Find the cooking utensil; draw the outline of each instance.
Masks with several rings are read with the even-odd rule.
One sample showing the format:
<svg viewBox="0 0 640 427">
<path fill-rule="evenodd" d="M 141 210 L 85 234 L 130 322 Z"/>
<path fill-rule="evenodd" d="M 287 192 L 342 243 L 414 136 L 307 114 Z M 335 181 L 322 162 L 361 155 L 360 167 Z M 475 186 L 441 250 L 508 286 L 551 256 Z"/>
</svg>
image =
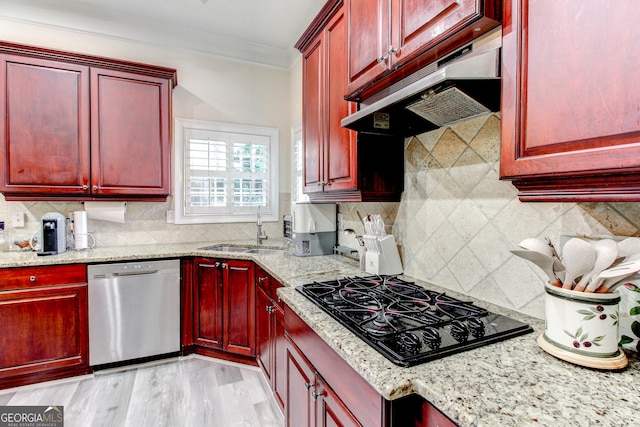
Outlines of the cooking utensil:
<svg viewBox="0 0 640 427">
<path fill-rule="evenodd" d="M 385 235 L 386 234 L 384 221 L 382 219 L 380 215 L 374 215 L 373 219 L 377 233 L 377 235 L 381 237 Z"/>
<path fill-rule="evenodd" d="M 559 273 L 564 271 L 565 267 L 557 256 L 555 250 L 551 244 L 550 245 L 550 240 L 544 241 L 538 238 L 527 238 L 522 241 L 518 244 L 521 248 L 531 250 L 542 253 L 549 256 L 553 257 L 554 261 L 553 269 L 555 276 L 561 279 L 561 282 L 564 278 L 564 273 Z"/>
<path fill-rule="evenodd" d="M 576 238 L 572 238 L 565 243 L 562 252 L 562 263 L 565 267 L 565 277 L 562 288 L 567 289 L 572 289 L 574 280 L 592 269 L 594 265 L 596 257 L 595 251 L 591 244 L 583 240 Z"/>
<path fill-rule="evenodd" d="M 559 259 L 559 256 L 551 240 L 548 236 L 545 236 L 544 238 L 547 245 L 551 248 L 552 252 L 552 256 L 553 256 Z"/>
<path fill-rule="evenodd" d="M 635 274 L 636 273 L 626 273 L 619 276 L 615 276 L 610 278 L 604 279 L 598 275 L 597 280 L 592 279 L 592 282 L 586 288 L 585 292 L 590 292 L 605 293 L 610 292 L 611 288 L 616 284 Z M 594 282 L 596 284 L 591 284 Z"/>
<path fill-rule="evenodd" d="M 608 239 L 603 239 L 595 242 L 593 246 L 596 256 L 594 264 L 591 270 L 584 274 L 579 282 L 575 286 L 574 290 L 579 291 L 584 291 L 588 285 L 590 280 L 593 276 L 597 275 L 605 269 L 611 266 L 618 256 L 618 245 L 614 240 Z"/>
<path fill-rule="evenodd" d="M 553 252 L 551 248 L 547 243 L 540 239 L 536 238 L 527 238 L 518 243 L 521 248 L 530 250 L 542 253 L 548 256 L 553 256 Z"/>
<path fill-rule="evenodd" d="M 640 238 L 636 237 L 629 237 L 617 243 L 618 247 L 618 252 L 620 257 L 627 257 L 636 254 L 640 254 Z"/>
<path fill-rule="evenodd" d="M 525 249 L 512 249 L 511 252 L 515 255 L 532 262 L 533 263 L 543 270 L 543 271 L 548 277 L 551 284 L 558 287 L 562 286 L 561 282 L 558 279 L 555 275 L 553 268 L 554 261 L 552 257 L 539 252 Z"/>
</svg>

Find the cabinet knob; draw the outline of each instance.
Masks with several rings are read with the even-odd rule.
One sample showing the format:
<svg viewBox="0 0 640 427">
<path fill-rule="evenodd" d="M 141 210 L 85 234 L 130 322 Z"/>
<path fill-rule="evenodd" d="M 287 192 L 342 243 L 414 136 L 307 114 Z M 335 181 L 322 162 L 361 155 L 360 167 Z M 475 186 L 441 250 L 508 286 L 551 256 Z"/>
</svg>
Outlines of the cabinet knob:
<svg viewBox="0 0 640 427">
<path fill-rule="evenodd" d="M 310 383 L 305 382 L 304 385 L 307 390 L 309 390 L 312 386 L 312 384 Z"/>
<path fill-rule="evenodd" d="M 398 56 L 400 49 L 396 48 L 395 48 L 392 46 L 390 46 L 388 50 L 388 53 L 393 55 Z"/>
<path fill-rule="evenodd" d="M 97 191 L 98 190 L 98 186 L 97 185 L 93 185 L 92 190 Z"/>
<path fill-rule="evenodd" d="M 380 63 L 386 62 L 388 60 L 389 56 L 387 55 L 383 56 L 379 56 L 377 59 L 377 62 Z"/>
<path fill-rule="evenodd" d="M 266 277 L 259 277 L 258 279 L 258 283 L 265 283 L 267 279 Z"/>
<path fill-rule="evenodd" d="M 214 268 L 218 268 L 222 265 L 221 264 L 220 262 L 216 262 L 214 265 Z"/>
<path fill-rule="evenodd" d="M 317 393 L 314 391 L 312 391 L 311 394 L 314 401 L 318 399 L 317 398 L 321 396 L 323 392 Z"/>
<path fill-rule="evenodd" d="M 82 189 L 84 190 L 88 190 L 89 186 L 88 188 L 88 185 L 82 185 Z"/>
<path fill-rule="evenodd" d="M 31 282 L 35 282 L 36 280 L 36 276 L 30 276 L 29 279 Z"/>
<path fill-rule="evenodd" d="M 220 264 L 220 265 L 223 269 L 227 269 L 228 268 L 228 264 L 223 262 L 223 263 Z"/>
</svg>

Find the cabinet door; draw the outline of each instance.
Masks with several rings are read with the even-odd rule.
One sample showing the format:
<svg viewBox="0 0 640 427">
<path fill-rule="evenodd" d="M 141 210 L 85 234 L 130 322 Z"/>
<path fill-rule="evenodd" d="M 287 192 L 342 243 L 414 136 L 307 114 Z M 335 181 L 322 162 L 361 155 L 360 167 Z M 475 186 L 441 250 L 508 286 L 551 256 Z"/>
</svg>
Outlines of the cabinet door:
<svg viewBox="0 0 640 427">
<path fill-rule="evenodd" d="M 223 281 L 221 263 L 213 259 L 197 258 L 194 262 L 193 272 L 194 276 L 193 283 L 194 287 L 193 291 L 194 305 L 194 344 L 221 350 L 223 343 Z"/>
<path fill-rule="evenodd" d="M 153 195 L 162 196 L 170 194 L 170 151 L 171 143 L 170 128 L 171 89 L 169 80 L 129 73 L 91 68 L 91 177 L 92 193 L 100 195 L 118 194 L 123 195 Z"/>
<path fill-rule="evenodd" d="M 640 55 L 630 53 L 640 39 L 640 9 L 634 1 L 617 2 L 614 8 L 575 2 L 528 2 L 520 0 L 505 1 L 502 58 L 502 92 L 500 173 L 502 178 L 513 180 L 522 200 L 557 201 L 640 201 L 640 123 L 638 119 L 640 100 L 635 89 L 640 85 Z"/>
<path fill-rule="evenodd" d="M 224 326 L 224 350 L 237 354 L 248 355 L 255 355 L 255 283 L 253 261 L 228 260 L 223 267 L 224 275 Z"/>
<path fill-rule="evenodd" d="M 324 61 L 322 35 L 303 53 L 303 134 L 304 156 L 304 186 L 303 190 L 305 193 L 323 191 L 322 183 L 323 171 L 323 111 L 322 104 L 324 99 L 322 79 L 324 75 L 323 68 Z"/>
<path fill-rule="evenodd" d="M 287 341 L 286 350 L 287 388 L 285 406 L 285 418 L 287 427 L 296 427 L 313 426 L 315 422 L 315 403 L 311 398 L 311 391 L 315 386 L 315 373 L 312 367 L 306 359 L 295 347 L 290 341 Z"/>
<path fill-rule="evenodd" d="M 46 376 L 48 371 L 65 370 L 70 373 L 72 369 L 83 368 L 88 370 L 88 339 L 87 284 L 82 284 L 7 291 L 0 292 L 0 349 L 0 386 L 6 384 L 13 386 L 33 382 L 36 374 L 42 375 L 38 379 L 54 379 Z M 24 378 L 15 379 L 16 375 Z M 14 377 L 13 383 L 10 377 Z"/>
<path fill-rule="evenodd" d="M 443 41 L 457 32 L 467 25 L 483 16 L 483 5 L 476 0 L 434 0 L 426 2 L 422 0 L 391 0 L 392 6 L 392 35 L 391 46 L 393 50 L 389 57 L 391 68 L 412 58 L 415 53 L 426 50 Z"/>
<path fill-rule="evenodd" d="M 286 365 L 287 361 L 286 348 L 286 343 L 284 331 L 284 312 L 282 308 L 274 304 L 273 319 L 273 330 L 272 334 L 273 346 L 273 359 L 272 386 L 277 403 L 283 408 L 286 397 Z"/>
<path fill-rule="evenodd" d="M 256 348 L 257 360 L 265 376 L 270 384 L 273 384 L 273 374 L 272 370 L 273 362 L 273 345 L 271 336 L 272 332 L 273 317 L 271 313 L 272 307 L 271 301 L 263 289 L 259 287 L 256 290 Z"/>
<path fill-rule="evenodd" d="M 316 427 L 361 427 L 361 425 L 353 415 L 349 411 L 344 404 L 328 385 L 321 380 L 318 379 L 316 389 Z"/>
<path fill-rule="evenodd" d="M 341 126 L 341 120 L 350 113 L 349 102 L 344 100 L 344 96 L 347 91 L 347 62 L 346 58 L 347 42 L 347 22 L 343 7 L 331 20 L 326 27 L 324 36 L 326 53 L 325 102 L 324 116 L 325 124 L 325 168 L 324 173 L 325 191 L 350 190 L 357 188 L 356 153 L 356 133 Z"/>
<path fill-rule="evenodd" d="M 386 58 L 389 45 L 389 23 L 390 15 L 389 0 L 347 0 L 348 38 L 348 90 L 343 95 L 348 92 L 352 92 L 385 73 L 388 69 Z"/>
<path fill-rule="evenodd" d="M 0 55 L 0 93 L 3 97 L 0 103 L 0 192 L 8 192 L 79 194 L 88 193 L 89 169 L 89 67 L 72 64 L 11 55 Z"/>
</svg>

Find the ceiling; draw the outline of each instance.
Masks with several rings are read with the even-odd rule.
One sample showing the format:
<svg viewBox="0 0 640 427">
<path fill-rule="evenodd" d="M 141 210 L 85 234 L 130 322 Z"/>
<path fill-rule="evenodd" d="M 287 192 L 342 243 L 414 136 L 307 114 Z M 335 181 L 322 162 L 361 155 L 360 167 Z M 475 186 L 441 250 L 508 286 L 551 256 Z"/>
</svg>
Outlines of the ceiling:
<svg viewBox="0 0 640 427">
<path fill-rule="evenodd" d="M 0 17 L 12 20 L 47 25 L 116 38 L 213 55 L 285 69 L 289 68 L 297 56 L 293 46 L 327 0 L 0 0 Z"/>
</svg>

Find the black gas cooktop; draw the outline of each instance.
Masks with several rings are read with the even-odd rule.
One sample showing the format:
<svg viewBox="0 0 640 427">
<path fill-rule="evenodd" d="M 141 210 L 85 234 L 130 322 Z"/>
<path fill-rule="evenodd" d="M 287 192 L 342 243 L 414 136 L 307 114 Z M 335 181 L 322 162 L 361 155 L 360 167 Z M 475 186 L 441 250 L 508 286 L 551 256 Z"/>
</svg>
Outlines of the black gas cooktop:
<svg viewBox="0 0 640 427">
<path fill-rule="evenodd" d="M 366 276 L 311 283 L 295 288 L 334 318 L 394 363 L 401 366 L 411 366 L 531 332 L 532 328 L 527 324 L 488 311 L 470 302 L 457 299 L 440 292 L 436 292 L 392 276 Z"/>
</svg>

